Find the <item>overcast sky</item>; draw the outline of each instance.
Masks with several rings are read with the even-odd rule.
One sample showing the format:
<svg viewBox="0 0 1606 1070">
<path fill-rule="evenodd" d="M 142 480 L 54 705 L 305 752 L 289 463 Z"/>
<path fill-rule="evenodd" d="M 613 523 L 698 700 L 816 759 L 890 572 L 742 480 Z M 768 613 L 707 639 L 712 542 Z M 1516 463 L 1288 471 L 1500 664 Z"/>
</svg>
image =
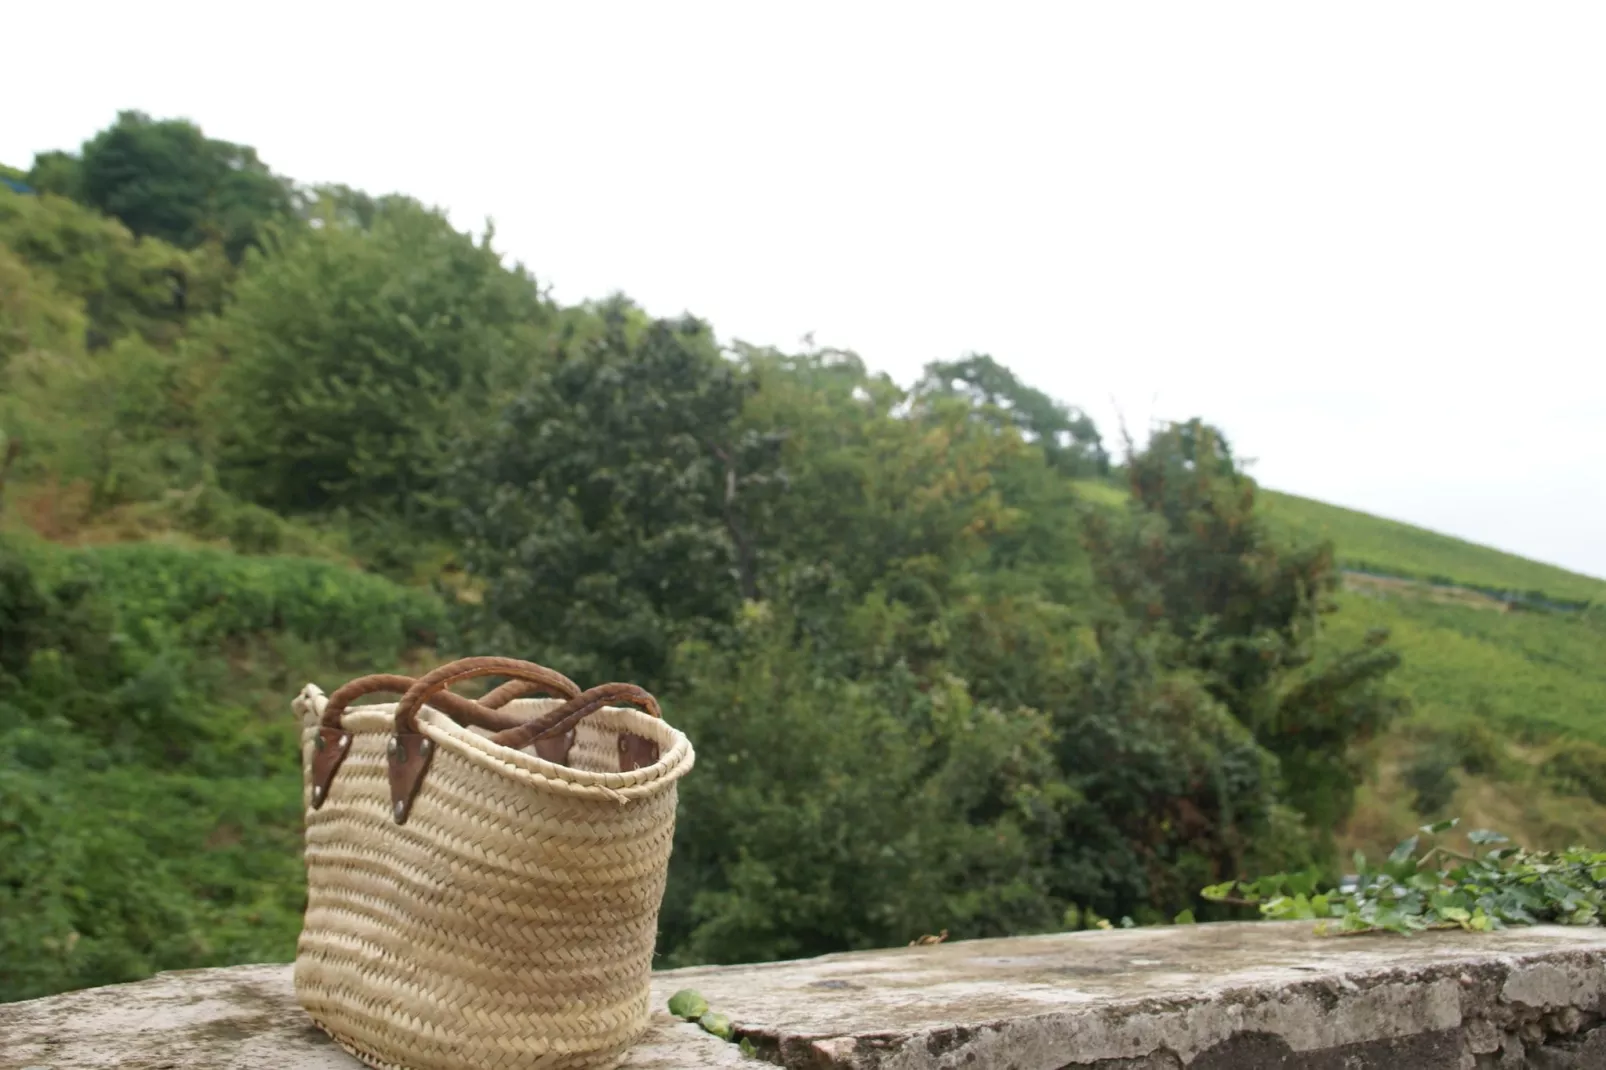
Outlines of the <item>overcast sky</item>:
<svg viewBox="0 0 1606 1070">
<path fill-rule="evenodd" d="M 926 361 L 987 351 L 1035 385 L 1094 414 L 1104 432 L 1199 414 L 1223 427 L 1264 484 L 1393 517 L 1606 577 L 1606 6 L 1598 3 L 973 3 L 659 3 L 98 5 L 60 1 L 7 8 L 0 160 L 25 167 L 36 150 L 76 146 L 125 107 L 195 119 L 212 135 L 254 145 L 273 168 L 299 179 L 406 192 L 443 207 L 465 228 L 494 216 L 501 245 L 571 301 L 622 289 L 655 314 L 697 313 L 726 337 L 791 348 L 807 332 L 909 382 Z"/>
</svg>

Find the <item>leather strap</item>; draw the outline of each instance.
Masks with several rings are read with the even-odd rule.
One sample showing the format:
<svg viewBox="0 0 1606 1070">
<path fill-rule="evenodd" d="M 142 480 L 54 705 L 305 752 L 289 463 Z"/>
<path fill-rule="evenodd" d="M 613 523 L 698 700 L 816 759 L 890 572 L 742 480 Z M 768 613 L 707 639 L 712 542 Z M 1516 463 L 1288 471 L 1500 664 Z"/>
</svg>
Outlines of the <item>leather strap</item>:
<svg viewBox="0 0 1606 1070">
<path fill-rule="evenodd" d="M 342 719 L 352 700 L 380 691 L 405 695 L 418 682 L 413 678 L 397 674 L 372 674 L 351 680 L 329 696 L 314 741 L 315 752 L 312 761 L 312 808 L 321 808 L 337 771 L 349 750 L 351 735 L 343 730 Z M 545 691 L 566 699 L 579 695 L 579 686 L 560 673 L 542 668 L 542 673 L 514 678 L 476 701 L 443 690 L 431 696 L 429 703 L 460 722 L 496 732 L 518 726 L 521 722 L 500 708 L 507 703 L 522 696 Z M 573 733 L 551 735 L 535 743 L 537 754 L 546 760 L 565 765 L 574 740 Z"/>
<path fill-rule="evenodd" d="M 518 726 L 501 731 L 491 737 L 494 742 L 515 749 L 521 749 L 533 742 L 571 729 L 587 716 L 608 705 L 627 702 L 640 706 L 653 717 L 661 719 L 661 711 L 654 696 L 635 685 L 624 683 L 609 683 L 592 688 L 571 698 L 563 705 Z"/>
<path fill-rule="evenodd" d="M 431 705 L 461 723 L 492 730 L 491 742 L 517 750 L 534 745 L 538 756 L 565 765 L 579 722 L 605 706 L 631 702 L 657 719 L 662 716 L 654 696 L 633 684 L 609 683 L 582 692 L 568 677 L 534 663 L 499 657 L 476 657 L 448 663 L 416 679 L 386 673 L 362 677 L 345 684 L 329 697 L 315 739 L 312 775 L 313 808 L 321 807 L 333 778 L 349 750 L 350 737 L 340 722 L 351 701 L 361 695 L 383 690 L 404 692 L 395 708 L 393 733 L 387 747 L 393 818 L 399 825 L 406 821 L 433 756 L 435 743 L 418 730 L 417 714 L 424 705 Z M 618 734 L 619 770 L 625 772 L 655 764 L 661 755 L 658 744 L 632 733 Z M 520 724 L 499 708 L 516 697 L 542 691 L 567 700 L 561 705 Z M 455 683 L 487 675 L 507 676 L 509 680 L 476 702 L 446 690 Z"/>
<path fill-rule="evenodd" d="M 429 704 L 447 713 L 460 723 L 494 730 L 504 730 L 514 723 L 508 715 L 498 715 L 495 711 L 514 699 L 543 691 L 560 698 L 569 699 L 580 693 L 580 688 L 572 680 L 552 670 L 543 669 L 539 677 L 520 677 L 510 680 L 476 701 L 443 690 L 431 696 Z M 378 692 L 391 692 L 404 695 L 418 682 L 413 678 L 395 674 L 375 674 L 357 678 L 345 684 L 329 696 L 321 720 L 322 727 L 339 729 L 345 711 L 356 698 Z M 507 662 L 513 659 L 493 659 Z"/>
</svg>

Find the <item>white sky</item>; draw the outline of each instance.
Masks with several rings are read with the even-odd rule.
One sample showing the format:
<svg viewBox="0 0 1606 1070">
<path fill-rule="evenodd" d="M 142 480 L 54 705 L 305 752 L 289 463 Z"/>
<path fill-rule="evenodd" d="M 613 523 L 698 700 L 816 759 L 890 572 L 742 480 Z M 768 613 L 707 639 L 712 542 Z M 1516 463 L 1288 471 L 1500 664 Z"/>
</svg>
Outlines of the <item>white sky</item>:
<svg viewBox="0 0 1606 1070">
<path fill-rule="evenodd" d="M 1132 427 L 1199 414 L 1224 428 L 1264 484 L 1405 520 L 1606 577 L 1606 7 L 1597 3 L 906 3 L 478 3 L 10 4 L 3 21 L 6 102 L 0 116 L 0 160 L 25 167 L 36 150 L 76 146 L 125 107 L 195 119 L 212 135 L 255 145 L 269 165 L 298 179 L 405 192 L 446 208 L 464 228 L 495 217 L 500 244 L 570 300 L 624 290 L 655 314 L 698 313 L 724 336 L 792 348 L 807 331 L 909 382 L 926 361 L 988 351 L 1033 384 L 1092 413 L 1114 446 L 1117 406 Z"/>
</svg>

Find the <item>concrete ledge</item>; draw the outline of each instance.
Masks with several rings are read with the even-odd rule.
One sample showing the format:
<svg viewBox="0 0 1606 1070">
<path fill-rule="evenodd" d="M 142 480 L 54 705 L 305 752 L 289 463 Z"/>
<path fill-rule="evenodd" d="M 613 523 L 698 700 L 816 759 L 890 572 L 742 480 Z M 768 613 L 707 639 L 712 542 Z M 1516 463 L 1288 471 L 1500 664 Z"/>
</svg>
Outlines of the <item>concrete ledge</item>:
<svg viewBox="0 0 1606 1070">
<path fill-rule="evenodd" d="M 768 1062 L 795 1068 L 881 1070 L 1291 1070 L 1470 1070 L 1525 1067 L 1562 1070 L 1606 1068 L 1606 930 L 1545 927 L 1488 934 L 1434 933 L 1411 937 L 1316 938 L 1307 922 L 1127 930 L 962 943 L 831 956 L 810 961 L 664 972 L 655 979 L 656 1008 L 677 988 L 694 987 L 734 1020 Z M 312 1027 L 294 1002 L 288 966 L 249 966 L 166 974 L 149 981 L 0 1006 L 0 1070 L 121 1067 L 127 1070 L 354 1070 L 358 1066 Z M 730 1045 L 659 1012 L 651 1034 L 626 1062 L 628 1070 L 680 1070 L 757 1065 Z"/>
</svg>

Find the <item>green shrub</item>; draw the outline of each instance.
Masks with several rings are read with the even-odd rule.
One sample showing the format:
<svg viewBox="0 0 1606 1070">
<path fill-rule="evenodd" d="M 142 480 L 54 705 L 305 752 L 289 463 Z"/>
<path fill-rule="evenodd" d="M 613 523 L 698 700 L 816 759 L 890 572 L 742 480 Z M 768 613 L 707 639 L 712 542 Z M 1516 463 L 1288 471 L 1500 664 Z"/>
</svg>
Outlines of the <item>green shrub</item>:
<svg viewBox="0 0 1606 1070">
<path fill-rule="evenodd" d="M 1567 740 L 1542 767 L 1542 774 L 1557 790 L 1567 794 L 1585 796 L 1606 805 L 1606 747 L 1586 740 Z"/>
<path fill-rule="evenodd" d="M 1445 746 L 1461 768 L 1471 775 L 1498 781 L 1511 780 L 1521 775 L 1520 765 L 1511 756 L 1501 735 L 1484 720 L 1463 722 L 1451 728 L 1442 737 Z"/>
<path fill-rule="evenodd" d="M 1412 806 L 1416 813 L 1424 817 L 1431 817 L 1441 814 L 1452 802 L 1459 785 L 1455 770 L 1459 764 L 1459 755 L 1451 748 L 1438 743 L 1420 750 L 1404 771 L 1404 781 L 1413 794 Z"/>
<path fill-rule="evenodd" d="M 1049 848 L 1044 822 L 1053 814 L 1055 792 L 1050 725 L 1036 710 L 995 710 L 976 703 L 957 679 L 924 684 L 906 672 L 858 682 L 831 673 L 809 647 L 798 643 L 793 618 L 770 607 L 751 607 L 741 620 L 738 644 L 725 652 L 697 642 L 679 650 L 675 707 L 666 713 L 698 743 L 699 773 L 685 781 L 661 942 L 676 963 L 749 961 L 895 944 L 947 928 L 957 937 L 1055 929 L 1065 907 L 1049 895 L 1033 862 Z"/>
<path fill-rule="evenodd" d="M 413 646 L 434 646 L 447 623 L 443 606 L 432 595 L 325 561 L 287 557 L 245 557 L 225 551 L 146 543 L 108 546 L 76 551 L 62 557 L 60 572 L 64 579 L 102 589 L 116 606 L 119 629 L 139 643 L 158 649 L 169 644 L 203 649 L 258 632 L 283 631 L 309 641 L 327 641 L 344 654 L 372 656 Z"/>
<path fill-rule="evenodd" d="M 402 666 L 408 646 L 430 642 L 444 625 L 444 608 L 428 594 L 330 563 L 143 544 L 72 550 L 0 539 L 0 1001 L 141 978 L 157 970 L 292 957 L 302 906 L 298 730 L 287 704 L 309 678 L 327 687 L 355 673 Z"/>
<path fill-rule="evenodd" d="M 0 242 L 66 294 L 82 302 L 89 319 L 88 341 L 94 349 L 131 334 L 162 344 L 176 339 L 188 316 L 220 305 L 224 275 L 223 265 L 202 252 L 185 252 L 156 240 L 138 240 L 120 223 L 57 195 L 22 196 L 0 187 Z"/>
</svg>

